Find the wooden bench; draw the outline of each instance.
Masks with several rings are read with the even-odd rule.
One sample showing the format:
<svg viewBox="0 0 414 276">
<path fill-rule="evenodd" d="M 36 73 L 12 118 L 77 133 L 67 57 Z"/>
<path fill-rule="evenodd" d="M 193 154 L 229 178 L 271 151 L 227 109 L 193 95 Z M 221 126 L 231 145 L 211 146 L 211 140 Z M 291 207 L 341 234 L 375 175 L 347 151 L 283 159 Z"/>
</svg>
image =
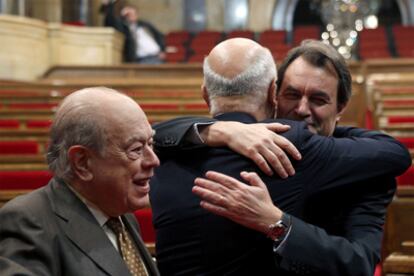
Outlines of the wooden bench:
<svg viewBox="0 0 414 276">
<path fill-rule="evenodd" d="M 402 244 L 401 252 L 395 252 L 386 258 L 383 264 L 383 271 L 385 276 L 400 275 L 414 275 L 414 241 L 404 241 Z"/>
<path fill-rule="evenodd" d="M 405 241 L 414 240 L 414 221 L 413 217 L 414 211 L 414 187 L 398 187 L 397 195 L 396 196 L 390 205 L 388 209 L 386 222 L 384 231 L 383 254 L 383 259 L 384 259 L 394 252 L 403 252 L 402 243 Z"/>
</svg>

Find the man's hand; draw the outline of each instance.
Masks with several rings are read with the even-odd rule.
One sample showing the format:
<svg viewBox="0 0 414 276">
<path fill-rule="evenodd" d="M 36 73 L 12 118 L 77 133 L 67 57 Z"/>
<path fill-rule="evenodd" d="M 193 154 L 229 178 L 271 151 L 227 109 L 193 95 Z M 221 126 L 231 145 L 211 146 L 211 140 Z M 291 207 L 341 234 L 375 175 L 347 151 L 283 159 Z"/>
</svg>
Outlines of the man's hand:
<svg viewBox="0 0 414 276">
<path fill-rule="evenodd" d="M 269 225 L 281 219 L 282 211 L 273 204 L 268 191 L 265 185 L 256 173 L 241 172 L 241 177 L 252 186 L 247 185 L 231 177 L 217 172 L 210 171 L 206 173 L 206 178 L 195 178 L 195 185 L 191 191 L 201 198 L 201 207 L 213 213 L 227 218 L 235 222 L 244 226 L 267 234 Z"/>
<path fill-rule="evenodd" d="M 207 145 L 214 147 L 221 146 L 227 146 L 234 151 L 254 161 L 261 170 L 268 175 L 273 175 L 272 167 L 278 175 L 283 178 L 294 175 L 295 171 L 287 155 L 290 154 L 295 160 L 300 160 L 301 156 L 299 152 L 291 142 L 282 136 L 279 135 L 275 132 L 286 132 L 291 126 L 274 123 L 267 124 L 263 123 L 253 124 L 245 124 L 237 122 L 217 122 L 205 128 L 199 133 Z"/>
</svg>

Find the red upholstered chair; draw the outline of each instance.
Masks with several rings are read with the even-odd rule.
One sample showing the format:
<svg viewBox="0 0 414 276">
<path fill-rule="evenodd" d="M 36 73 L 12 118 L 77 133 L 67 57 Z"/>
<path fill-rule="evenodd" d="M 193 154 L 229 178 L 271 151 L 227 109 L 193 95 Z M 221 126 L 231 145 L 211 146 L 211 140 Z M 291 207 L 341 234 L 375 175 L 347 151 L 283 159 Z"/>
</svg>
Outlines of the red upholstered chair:
<svg viewBox="0 0 414 276">
<path fill-rule="evenodd" d="M 397 177 L 397 184 L 400 186 L 414 186 L 414 168 L 412 165 L 405 173 Z"/>
<path fill-rule="evenodd" d="M 266 30 L 260 34 L 259 43 L 264 46 L 267 47 L 269 47 L 264 45 L 281 44 L 285 44 L 286 42 L 286 31 L 278 30 Z"/>
<path fill-rule="evenodd" d="M 165 61 L 169 63 L 186 61 L 185 60 L 187 56 L 187 49 L 182 45 L 175 45 L 173 46 L 167 46 L 166 51 L 166 56 Z"/>
<path fill-rule="evenodd" d="M 167 46 L 174 45 L 182 45 L 188 42 L 190 38 L 190 33 L 187 31 L 172 31 L 167 34 L 165 40 L 166 40 L 166 44 Z"/>
<path fill-rule="evenodd" d="M 396 139 L 406 146 L 406 147 L 410 149 L 414 149 L 414 137 L 396 137 Z"/>
<path fill-rule="evenodd" d="M 138 221 L 140 225 L 141 231 L 141 235 L 145 243 L 155 243 L 155 231 L 152 222 L 152 210 L 149 208 L 145 209 L 143 209 L 135 211 L 134 214 Z"/>
<path fill-rule="evenodd" d="M 384 26 L 380 26 L 375 29 L 363 29 L 359 34 L 359 50 L 360 58 L 363 59 L 389 58 L 391 57 L 391 53 L 390 53 L 388 45 L 388 41 L 385 28 Z"/>
<path fill-rule="evenodd" d="M 374 276 L 381 276 L 382 274 L 382 269 L 381 264 L 378 264 L 376 267 L 374 274 Z"/>
<path fill-rule="evenodd" d="M 28 141 L 30 140 L 26 141 L 0 141 L 0 154 L 38 154 L 39 152 L 39 146 L 38 142 L 34 141 Z"/>
<path fill-rule="evenodd" d="M 52 175 L 49 171 L 0 171 L 0 189 L 16 190 L 23 189 L 36 189 L 43 186 L 47 184 L 50 179 L 51 179 Z"/>
<path fill-rule="evenodd" d="M 13 119 L 3 119 L 1 120 L 0 121 L 0 128 L 19 128 L 20 124 L 19 120 Z"/>
<path fill-rule="evenodd" d="M 141 108 L 145 111 L 172 111 L 179 110 L 179 104 L 175 103 L 169 103 L 161 102 L 159 103 L 140 103 Z"/>
<path fill-rule="evenodd" d="M 205 53 L 195 54 L 191 56 L 190 57 L 188 60 L 189 63 L 201 63 L 203 62 L 205 57 L 208 53 L 209 52 Z"/>
<path fill-rule="evenodd" d="M 299 45 L 303 40 L 308 39 L 312 39 L 319 40 L 321 39 L 320 32 L 321 31 L 319 26 L 315 25 L 305 25 L 301 26 L 296 26 L 294 29 L 294 45 Z"/>
<path fill-rule="evenodd" d="M 51 120 L 28 120 L 26 123 L 27 128 L 49 128 L 51 126 L 52 122 Z"/>
<path fill-rule="evenodd" d="M 9 107 L 11 109 L 41 109 L 54 110 L 59 105 L 56 103 L 13 103 L 15 104 L 10 104 Z"/>
<path fill-rule="evenodd" d="M 253 40 L 254 40 L 254 32 L 249 30 L 233 30 L 227 34 L 227 39 L 239 37 L 246 38 Z"/>
<path fill-rule="evenodd" d="M 386 119 L 388 119 L 388 124 L 395 124 L 414 123 L 414 116 L 390 116 Z"/>
</svg>

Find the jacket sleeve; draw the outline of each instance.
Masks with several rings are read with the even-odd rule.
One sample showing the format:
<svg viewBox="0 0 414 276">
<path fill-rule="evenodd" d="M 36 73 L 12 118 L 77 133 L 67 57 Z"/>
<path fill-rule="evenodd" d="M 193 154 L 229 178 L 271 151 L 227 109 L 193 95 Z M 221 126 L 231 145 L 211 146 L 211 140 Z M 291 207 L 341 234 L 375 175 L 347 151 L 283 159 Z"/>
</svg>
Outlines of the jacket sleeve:
<svg viewBox="0 0 414 276">
<path fill-rule="evenodd" d="M 383 177 L 374 179 L 360 189 L 353 192 L 342 194 L 348 199 L 343 199 L 343 205 L 338 209 L 331 203 L 340 197 L 339 193 L 329 200 L 318 197 L 318 203 L 319 207 L 304 218 L 315 225 L 296 218 L 292 217 L 292 228 L 283 248 L 275 254 L 276 259 L 284 270 L 289 271 L 294 270 L 313 275 L 334 275 L 355 276 L 360 275 L 373 276 L 376 264 L 380 261 L 381 246 L 386 209 L 391 201 L 395 191 L 395 180 L 391 177 Z M 326 214 L 326 210 L 331 208 L 336 210 L 330 214 Z M 314 217 L 322 218 L 322 221 L 315 221 Z M 316 201 L 307 204 L 314 205 Z"/>
<path fill-rule="evenodd" d="M 202 147 L 206 147 L 206 145 L 196 145 L 191 142 L 188 136 L 193 130 L 195 123 L 205 123 L 207 124 L 216 121 L 215 119 L 204 117 L 180 117 L 175 119 L 159 123 L 154 125 L 153 128 L 155 130 L 154 143 L 155 150 L 159 153 L 163 153 L 176 152 L 182 150 L 190 150 L 196 148 Z"/>
<path fill-rule="evenodd" d="M 104 15 L 104 26 L 108 27 L 112 27 L 121 32 L 125 34 L 126 30 L 121 18 L 115 16 L 114 11 L 114 3 L 110 2 L 109 4 L 101 6 L 100 10 Z"/>
<path fill-rule="evenodd" d="M 381 245 L 386 209 L 391 201 L 396 189 L 395 176 L 405 170 L 411 162 L 405 147 L 391 137 L 378 132 L 368 132 L 364 130 L 355 128 L 340 128 L 334 134 L 343 138 L 331 138 L 323 144 L 328 144 L 328 157 L 322 161 L 330 164 L 328 169 L 324 164 L 318 174 L 327 175 L 320 178 L 321 188 L 309 187 L 309 193 L 314 194 L 306 203 L 304 221 L 297 218 L 292 218 L 292 228 L 284 245 L 280 250 L 275 252 L 275 258 L 281 268 L 285 271 L 293 272 L 300 275 L 343 275 L 347 276 L 362 275 L 372 276 L 376 265 L 380 259 Z M 324 153 L 324 147 L 320 146 L 320 153 Z"/>
<path fill-rule="evenodd" d="M 309 135 L 302 141 L 300 150 L 304 158 L 298 164 L 298 166 L 305 166 L 309 169 L 304 170 L 307 175 L 307 179 L 315 179 L 307 184 L 307 190 L 310 195 L 335 188 L 336 189 L 346 185 L 354 185 L 359 182 L 385 175 L 395 177 L 401 174 L 408 169 L 412 162 L 411 157 L 406 147 L 392 137 L 378 131 L 368 131 L 356 128 L 352 128 L 349 135 L 343 138 L 327 137 L 316 135 Z"/>
<path fill-rule="evenodd" d="M 0 256 L 10 260 L 7 264 L 13 267 L 23 266 L 27 270 L 34 275 L 60 275 L 63 271 L 59 271 L 57 263 L 59 258 L 51 249 L 54 245 L 50 243 L 50 237 L 48 237 L 43 225 L 25 208 L 15 207 L 6 204 L 0 210 Z M 0 269 L 0 274 L 4 275 L 2 271 Z"/>
</svg>

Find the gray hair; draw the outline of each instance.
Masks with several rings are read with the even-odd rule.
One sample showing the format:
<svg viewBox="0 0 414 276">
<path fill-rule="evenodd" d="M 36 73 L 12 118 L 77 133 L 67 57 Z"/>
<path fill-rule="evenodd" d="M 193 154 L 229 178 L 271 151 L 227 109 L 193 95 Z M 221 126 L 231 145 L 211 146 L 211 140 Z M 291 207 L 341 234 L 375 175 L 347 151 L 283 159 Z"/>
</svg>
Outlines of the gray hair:
<svg viewBox="0 0 414 276">
<path fill-rule="evenodd" d="M 272 56 L 269 50 L 265 48 L 261 48 L 254 52 L 255 56 L 252 63 L 242 72 L 233 78 L 231 79 L 223 77 L 212 70 L 206 57 L 204 60 L 203 66 L 204 78 L 204 83 L 210 99 L 219 96 L 225 97 L 228 96 L 237 96 L 258 95 L 267 90 L 271 81 L 276 78 L 276 67 Z"/>
<path fill-rule="evenodd" d="M 49 168 L 55 176 L 65 180 L 69 180 L 73 179 L 74 175 L 68 159 L 68 151 L 71 146 L 78 145 L 84 146 L 103 156 L 105 155 L 105 147 L 107 139 L 107 133 L 104 124 L 100 118 L 99 108 L 93 103 L 85 103 L 73 101 L 65 101 L 72 95 L 69 95 L 63 102 L 56 114 L 55 118 L 52 124 L 50 132 L 50 140 L 47 153 L 47 161 Z M 92 90 L 102 92 L 120 92 L 104 87 L 82 89 L 81 91 Z"/>
</svg>

